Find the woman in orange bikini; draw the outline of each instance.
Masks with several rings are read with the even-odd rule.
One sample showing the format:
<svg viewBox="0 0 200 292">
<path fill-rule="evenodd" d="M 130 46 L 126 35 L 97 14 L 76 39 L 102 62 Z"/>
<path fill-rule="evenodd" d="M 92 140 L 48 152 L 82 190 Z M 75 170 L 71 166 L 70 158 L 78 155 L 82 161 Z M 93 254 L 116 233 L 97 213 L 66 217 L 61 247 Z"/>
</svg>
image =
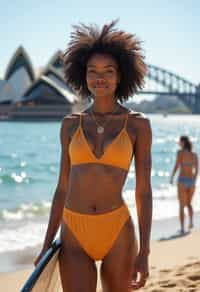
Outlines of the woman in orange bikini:
<svg viewBox="0 0 200 292">
<path fill-rule="evenodd" d="M 61 248 L 59 256 L 59 264 L 63 291 L 74 292 L 96 292 L 97 276 L 96 260 L 101 260 L 101 279 L 104 292 L 125 292 L 142 287 L 145 283 L 148 276 L 148 257 L 150 250 L 150 234 L 152 215 L 152 196 L 150 176 L 151 166 L 151 146 L 152 134 L 149 120 L 141 114 L 131 111 L 119 103 L 126 100 L 143 86 L 146 69 L 140 47 L 140 42 L 131 34 L 115 29 L 115 21 L 99 30 L 96 26 L 79 25 L 74 28 L 68 48 L 64 54 L 64 70 L 66 82 L 83 97 L 92 97 L 93 104 L 81 113 L 67 116 L 62 120 L 61 135 L 62 154 L 59 180 L 53 200 L 48 227 L 42 251 L 35 262 L 36 264 L 52 242 L 61 223 Z M 129 210 L 122 197 L 122 191 L 127 175 L 133 157 L 134 157 L 136 177 L 136 201 L 139 226 L 140 245 L 138 250 L 133 221 L 130 215 Z"/>
<path fill-rule="evenodd" d="M 173 183 L 173 178 L 179 167 L 180 170 L 178 180 L 178 187 L 179 209 L 179 215 L 182 235 L 185 231 L 184 226 L 184 208 L 187 207 L 189 215 L 189 229 L 193 228 L 193 210 L 191 202 L 195 191 L 195 183 L 197 178 L 198 170 L 198 158 L 196 153 L 192 152 L 192 144 L 187 136 L 181 136 L 179 142 L 181 149 L 177 153 L 176 161 L 171 177 L 170 182 Z"/>
</svg>

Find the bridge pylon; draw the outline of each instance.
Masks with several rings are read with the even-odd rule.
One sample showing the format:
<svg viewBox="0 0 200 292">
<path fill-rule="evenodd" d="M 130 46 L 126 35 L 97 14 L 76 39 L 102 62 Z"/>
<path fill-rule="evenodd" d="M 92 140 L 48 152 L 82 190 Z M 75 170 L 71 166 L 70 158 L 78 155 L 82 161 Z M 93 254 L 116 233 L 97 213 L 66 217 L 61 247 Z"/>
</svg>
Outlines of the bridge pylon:
<svg viewBox="0 0 200 292">
<path fill-rule="evenodd" d="M 194 114 L 200 114 L 200 83 L 197 87 L 196 91 L 196 95 L 195 102 L 193 108 L 193 110 L 192 110 Z"/>
</svg>

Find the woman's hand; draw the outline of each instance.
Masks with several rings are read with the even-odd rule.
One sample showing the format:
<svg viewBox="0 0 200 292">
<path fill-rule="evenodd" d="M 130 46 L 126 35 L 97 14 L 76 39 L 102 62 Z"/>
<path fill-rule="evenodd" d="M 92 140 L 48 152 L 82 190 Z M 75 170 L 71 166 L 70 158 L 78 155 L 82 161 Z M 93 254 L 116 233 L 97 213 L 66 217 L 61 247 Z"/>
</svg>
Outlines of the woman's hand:
<svg viewBox="0 0 200 292">
<path fill-rule="evenodd" d="M 132 276 L 131 289 L 136 290 L 144 286 L 149 275 L 148 259 L 148 255 L 146 254 L 141 254 L 139 253 L 137 257 L 135 262 Z"/>
<path fill-rule="evenodd" d="M 34 265 L 37 266 L 37 265 L 48 249 L 47 247 L 45 248 L 43 248 L 40 253 L 34 261 Z"/>
</svg>

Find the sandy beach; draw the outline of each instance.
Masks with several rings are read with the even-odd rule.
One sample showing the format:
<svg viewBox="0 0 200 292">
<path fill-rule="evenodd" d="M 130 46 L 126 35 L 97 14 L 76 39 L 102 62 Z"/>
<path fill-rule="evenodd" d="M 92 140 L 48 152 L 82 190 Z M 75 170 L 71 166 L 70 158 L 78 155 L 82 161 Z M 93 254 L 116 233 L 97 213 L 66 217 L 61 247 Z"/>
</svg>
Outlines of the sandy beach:
<svg viewBox="0 0 200 292">
<path fill-rule="evenodd" d="M 157 292 L 174 291 L 190 292 L 195 291 L 200 291 L 200 230 L 195 230 L 190 233 L 183 236 L 172 236 L 159 241 L 152 241 L 150 259 L 150 276 L 145 287 L 139 291 Z M 0 283 L 1 291 L 8 292 L 19 292 L 25 281 L 33 270 L 33 266 L 24 270 L 6 273 L 0 273 Z M 100 281 L 98 283 L 98 292 L 101 292 Z"/>
<path fill-rule="evenodd" d="M 200 291 L 200 248 L 199 250 L 200 242 L 200 230 L 194 231 L 185 236 L 174 238 L 174 237 L 152 243 L 152 249 L 150 257 L 150 277 L 145 287 L 139 291 L 158 292 L 172 291 L 176 292 L 180 291 L 185 292 Z"/>
</svg>

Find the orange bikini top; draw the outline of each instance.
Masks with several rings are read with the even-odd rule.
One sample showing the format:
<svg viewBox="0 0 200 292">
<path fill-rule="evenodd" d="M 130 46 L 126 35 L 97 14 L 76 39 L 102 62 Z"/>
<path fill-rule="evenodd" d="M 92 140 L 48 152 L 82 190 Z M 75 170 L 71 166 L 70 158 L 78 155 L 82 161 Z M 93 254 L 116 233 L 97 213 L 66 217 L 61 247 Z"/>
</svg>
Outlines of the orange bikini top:
<svg viewBox="0 0 200 292">
<path fill-rule="evenodd" d="M 98 158 L 95 155 L 92 151 L 88 143 L 82 128 L 82 114 L 80 114 L 80 120 L 79 125 L 73 136 L 69 145 L 69 153 L 71 165 L 77 165 L 91 163 L 109 165 L 127 170 L 128 170 L 132 159 L 132 155 L 133 151 L 131 141 L 126 130 L 126 128 L 128 117 L 127 113 L 125 121 L 124 126 L 116 137 L 106 148 L 103 154 Z"/>
</svg>

